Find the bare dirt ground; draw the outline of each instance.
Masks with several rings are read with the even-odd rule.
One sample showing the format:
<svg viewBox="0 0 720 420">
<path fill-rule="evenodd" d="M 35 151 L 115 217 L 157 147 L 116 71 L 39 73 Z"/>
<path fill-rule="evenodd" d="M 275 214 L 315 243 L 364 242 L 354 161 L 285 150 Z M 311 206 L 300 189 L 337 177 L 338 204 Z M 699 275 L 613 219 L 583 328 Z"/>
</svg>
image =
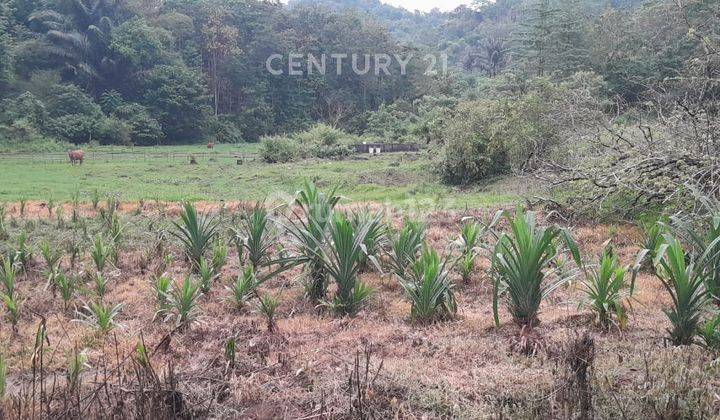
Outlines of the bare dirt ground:
<svg viewBox="0 0 720 420">
<path fill-rule="evenodd" d="M 593 314 L 579 305 L 583 295 L 577 282 L 562 289 L 542 305 L 541 324 L 531 332 L 521 331 L 502 309 L 502 326 L 495 330 L 492 314 L 492 291 L 486 259 L 481 259 L 471 285 L 458 284 L 459 315 L 456 320 L 427 326 L 415 324 L 409 317 L 410 306 L 395 278 L 366 272 L 361 278 L 376 290 L 369 304 L 354 318 L 338 318 L 317 308 L 305 298 L 297 270 L 282 274 L 265 285 L 262 291 L 281 297 L 276 332 L 268 332 L 264 320 L 252 305 L 244 312 L 237 311 L 227 300 L 226 286 L 240 273 L 235 252 L 232 248 L 228 262 L 211 292 L 202 298 L 200 320 L 185 331 L 173 331 L 173 324 L 154 319 L 156 307 L 148 273 L 142 273 L 137 264 L 143 244 L 133 244 L 121 254 L 118 267 L 109 273 L 110 284 L 106 302 L 123 304 L 119 321 L 122 325 L 104 338 L 85 325 L 74 321 L 73 309 L 64 310 L 62 301 L 45 288 L 40 259 L 30 272 L 19 277 L 19 295 L 24 297 L 23 314 L 16 334 L 4 319 L 0 325 L 0 347 L 9 368 L 9 395 L 17 397 L 25 393 L 32 382 L 32 359 L 38 322 L 45 317 L 50 338 L 44 354 L 45 371 L 46 383 L 64 384 L 68 357 L 74 347 L 85 350 L 89 365 L 83 379 L 86 396 L 112 370 L 133 371 L 127 361 L 141 338 L 151 350 L 151 360 L 159 375 L 172 367 L 186 408 L 197 417 L 262 418 L 348 418 L 352 417 L 397 418 L 576 418 L 577 400 L 571 392 L 562 351 L 586 332 L 594 339 L 594 359 L 591 363 L 592 411 L 597 418 L 630 418 L 650 416 L 660 418 L 714 416 L 720 415 L 720 379 L 711 356 L 698 348 L 672 348 L 665 340 L 669 323 L 662 309 L 670 303 L 658 279 L 641 273 L 628 324 L 623 330 L 603 331 L 593 326 Z M 631 226 L 575 226 L 572 231 L 586 258 L 595 260 L 609 238 L 624 263 L 634 263 L 640 232 Z M 463 213 L 437 212 L 426 215 L 429 244 L 441 251 L 457 236 Z M 178 214 L 179 206 L 146 202 L 143 214 L 161 213 L 172 219 Z M 169 273 L 177 280 L 184 278 L 189 270 L 176 245 L 171 248 L 176 257 Z M 25 218 L 37 222 L 48 217 L 45 203 L 28 203 Z M 224 358 L 224 342 L 233 337 L 238 343 L 236 364 L 228 368 Z M 130 224 L 138 203 L 120 206 Z M 79 212 L 85 217 L 96 217 L 91 206 L 84 205 Z M 86 255 L 74 272 L 81 272 L 92 264 Z M 349 380 L 359 370 L 362 387 Z M 10 207 L 9 217 L 18 218 L 17 205 Z M 227 210 L 234 211 L 241 203 L 225 203 Z M 216 209 L 218 205 L 200 204 L 202 210 Z M 493 210 L 475 211 L 486 219 Z M 73 299 L 78 307 L 87 297 Z M 9 402 L 5 415 L 13 417 Z"/>
</svg>

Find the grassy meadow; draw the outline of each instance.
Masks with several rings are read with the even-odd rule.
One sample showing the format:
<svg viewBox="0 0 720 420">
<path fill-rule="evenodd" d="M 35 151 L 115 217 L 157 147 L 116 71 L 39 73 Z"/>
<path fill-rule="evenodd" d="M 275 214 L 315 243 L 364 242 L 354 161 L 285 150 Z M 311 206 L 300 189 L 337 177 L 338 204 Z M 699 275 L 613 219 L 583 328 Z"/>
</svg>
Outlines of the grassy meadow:
<svg viewBox="0 0 720 420">
<path fill-rule="evenodd" d="M 0 184 L 0 202 L 16 202 L 23 198 L 32 201 L 54 200 L 58 202 L 69 201 L 78 193 L 81 201 L 87 202 L 95 190 L 102 195 L 115 194 L 127 201 L 151 200 L 170 201 L 238 201 L 272 199 L 285 194 L 293 194 L 306 179 L 328 188 L 337 187 L 349 200 L 382 202 L 401 207 L 406 206 L 444 209 L 461 209 L 467 207 L 483 207 L 516 202 L 522 193 L 521 183 L 507 179 L 465 190 L 442 185 L 431 172 L 429 158 L 423 154 L 388 154 L 377 157 L 357 156 L 347 160 L 309 160 L 283 164 L 266 164 L 257 158 L 258 144 L 220 145 L 210 152 L 204 145 L 136 148 L 102 147 L 87 150 L 84 165 L 71 166 L 64 154 L 44 154 L 0 155 L 0 178 L 6 181 Z M 194 156 L 198 164 L 190 165 L 190 156 Z"/>
</svg>

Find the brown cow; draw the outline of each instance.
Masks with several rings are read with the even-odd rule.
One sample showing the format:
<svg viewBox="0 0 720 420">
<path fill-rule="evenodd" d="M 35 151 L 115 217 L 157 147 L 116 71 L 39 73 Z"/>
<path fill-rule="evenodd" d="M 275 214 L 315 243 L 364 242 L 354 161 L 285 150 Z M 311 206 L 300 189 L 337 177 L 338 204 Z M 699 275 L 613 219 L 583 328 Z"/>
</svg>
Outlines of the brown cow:
<svg viewBox="0 0 720 420">
<path fill-rule="evenodd" d="M 84 152 L 81 150 L 73 150 L 75 151 L 70 151 L 68 154 L 71 164 L 72 165 L 76 164 L 74 163 L 82 164 L 84 159 Z"/>
<path fill-rule="evenodd" d="M 207 148 L 210 149 L 214 149 L 215 144 L 211 142 L 207 144 Z"/>
</svg>

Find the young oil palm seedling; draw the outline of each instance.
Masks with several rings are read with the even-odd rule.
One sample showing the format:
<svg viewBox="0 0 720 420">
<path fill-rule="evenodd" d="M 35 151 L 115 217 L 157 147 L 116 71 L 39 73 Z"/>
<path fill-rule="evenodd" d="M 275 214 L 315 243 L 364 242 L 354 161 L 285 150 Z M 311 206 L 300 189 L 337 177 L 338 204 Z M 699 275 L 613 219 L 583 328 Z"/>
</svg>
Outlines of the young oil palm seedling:
<svg viewBox="0 0 720 420">
<path fill-rule="evenodd" d="M 216 277 L 217 277 L 212 264 L 203 259 L 200 264 L 197 270 L 200 280 L 199 284 L 200 286 L 200 290 L 203 294 L 207 294 L 211 290 L 212 284 Z"/>
<path fill-rule="evenodd" d="M 188 276 L 183 282 L 181 286 L 172 288 L 167 296 L 168 303 L 172 311 L 168 314 L 167 319 L 174 318 L 176 327 L 186 329 L 196 318 L 199 312 L 199 300 L 202 295 L 199 284 L 194 284 Z"/>
<path fill-rule="evenodd" d="M 628 269 L 620 265 L 617 257 L 606 250 L 603 254 L 597 267 L 584 268 L 585 277 L 582 283 L 586 294 L 586 306 L 595 312 L 598 324 L 604 328 L 608 328 L 613 324 L 621 328 L 626 323 L 627 315 L 623 302 L 631 297 L 632 287 L 627 282 Z"/>
<path fill-rule="evenodd" d="M 53 197 L 51 196 L 48 201 L 47 205 L 48 217 L 52 217 L 53 211 L 55 208 L 56 204 Z"/>
<path fill-rule="evenodd" d="M 643 252 L 642 265 L 643 270 L 647 271 L 654 272 L 653 262 L 656 258 L 657 252 L 660 247 L 664 242 L 663 236 L 666 230 L 663 223 L 659 222 L 643 226 L 643 231 L 642 242 L 640 243 L 640 247 Z"/>
<path fill-rule="evenodd" d="M 91 194 L 91 202 L 93 210 L 98 210 L 99 203 L 101 197 L 99 191 L 96 189 L 94 189 Z"/>
<path fill-rule="evenodd" d="M 6 212 L 6 208 L 4 204 L 0 204 L 0 240 L 6 240 L 9 236 L 6 224 L 5 223 Z"/>
<path fill-rule="evenodd" d="M 702 265 L 705 261 L 701 257 L 696 264 L 693 260 L 688 263 L 688 256 L 679 241 L 670 234 L 664 235 L 665 243 L 660 248 L 656 257 L 656 264 L 659 268 L 658 276 L 672 300 L 672 307 L 664 311 L 672 324 L 672 329 L 668 330 L 673 344 L 678 345 L 689 345 L 693 343 L 696 332 L 700 324 L 702 317 L 706 312 L 710 297 L 706 287 L 707 273 Z"/>
<path fill-rule="evenodd" d="M 17 270 L 10 258 L 0 258 L 0 279 L 7 295 L 14 295 L 15 291 L 15 283 Z"/>
<path fill-rule="evenodd" d="M 267 323 L 267 328 L 269 332 L 273 332 L 276 330 L 275 317 L 278 308 L 280 304 L 280 299 L 275 296 L 267 295 L 259 296 L 258 303 L 258 311 L 265 316 Z"/>
<path fill-rule="evenodd" d="M 436 251 L 425 246 L 420 256 L 400 279 L 400 283 L 411 303 L 411 318 L 421 322 L 433 322 L 454 317 L 457 311 L 457 305 L 454 293 L 454 286 L 449 277 L 449 270 L 447 266 L 447 259 L 441 260 Z"/>
<path fill-rule="evenodd" d="M 27 206 L 27 196 L 23 194 L 20 198 L 19 203 L 19 212 L 21 217 L 24 217 L 26 212 Z"/>
<path fill-rule="evenodd" d="M 93 243 L 93 247 L 91 251 L 91 257 L 95 265 L 97 272 L 103 272 L 111 255 L 112 251 L 111 247 L 105 243 L 101 235 L 97 235 Z"/>
<path fill-rule="evenodd" d="M 78 322 L 83 323 L 92 327 L 101 334 L 105 335 L 120 324 L 116 323 L 116 318 L 120 313 L 122 306 L 121 304 L 113 305 L 107 304 L 101 301 L 98 301 L 85 304 L 81 310 L 76 312 Z"/>
<path fill-rule="evenodd" d="M 366 239 L 364 243 L 366 253 L 362 256 L 361 261 L 363 271 L 369 268 L 370 262 L 367 256 L 374 256 L 377 258 L 385 243 L 387 229 L 383 222 L 380 213 L 372 214 L 367 211 L 356 213 L 352 215 L 352 222 L 354 229 L 366 223 L 370 225 Z"/>
<path fill-rule="evenodd" d="M 5 396 L 7 385 L 7 364 L 0 352 L 0 403 L 2 402 Z M 0 404 L 0 413 L 2 413 L 2 408 Z"/>
<path fill-rule="evenodd" d="M 227 262 L 228 252 L 228 247 L 222 239 L 218 238 L 215 242 L 212 248 L 212 252 L 211 265 L 214 272 L 219 275 L 222 269 Z"/>
<path fill-rule="evenodd" d="M 32 264 L 33 260 L 33 248 L 28 240 L 27 233 L 23 232 L 18 235 L 17 242 L 18 245 L 15 258 L 17 262 L 18 261 L 23 272 L 27 272 Z"/>
<path fill-rule="evenodd" d="M 473 220 L 465 220 L 462 226 L 460 236 L 456 242 L 460 252 L 459 269 L 463 283 L 469 283 L 475 267 L 475 263 L 479 252 L 479 248 L 482 237 L 488 228 Z"/>
<path fill-rule="evenodd" d="M 57 229 L 64 229 L 65 227 L 64 211 L 63 207 L 58 207 L 55 213 L 56 217 Z"/>
<path fill-rule="evenodd" d="M 690 244 L 692 253 L 697 260 L 697 264 L 701 266 L 704 272 L 706 287 L 710 296 L 716 305 L 720 305 L 720 211 L 700 221 L 699 226 L 694 227 L 692 223 L 676 217 L 672 219 L 673 225 L 678 233 L 686 242 Z"/>
<path fill-rule="evenodd" d="M 157 277 L 152 283 L 153 291 L 157 307 L 156 316 L 164 317 L 167 315 L 170 308 L 170 303 L 169 298 L 173 284 L 172 279 L 165 275 Z"/>
<path fill-rule="evenodd" d="M 558 256 L 556 242 L 562 237 L 579 266 L 580 262 L 579 252 L 568 233 L 555 226 L 544 228 L 536 227 L 535 213 L 518 210 L 517 214 L 502 213 L 509 223 L 510 233 L 503 233 L 498 239 L 491 259 L 494 278 L 493 309 L 496 326 L 500 325 L 498 305 L 501 297 L 505 297 L 508 309 L 516 324 L 523 326 L 534 326 L 539 322 L 538 315 L 541 302 L 565 282 L 569 280 L 569 277 L 556 277 L 552 279 L 547 271 L 549 267 Z"/>
<path fill-rule="evenodd" d="M 297 250 L 305 261 L 304 268 L 306 279 L 305 286 L 306 294 L 310 299 L 320 300 L 326 297 L 328 274 L 326 270 L 321 249 L 326 243 L 328 229 L 331 223 L 335 208 L 340 201 L 340 197 L 335 195 L 334 189 L 330 194 L 322 193 L 312 184 L 306 182 L 302 190 L 296 192 L 295 204 L 300 208 L 302 215 L 294 220 L 289 220 L 290 224 L 289 232 L 295 240 Z"/>
<path fill-rule="evenodd" d="M 44 241 L 40 244 L 39 248 L 44 261 L 47 268 L 47 274 L 49 275 L 58 271 L 61 258 L 62 258 L 62 252 L 58 249 L 53 250 L 49 242 L 48 241 Z"/>
<path fill-rule="evenodd" d="M 700 340 L 700 345 L 709 351 L 717 353 L 720 352 L 720 314 L 718 314 L 713 317 L 709 318 L 698 330 L 697 334 Z"/>
<path fill-rule="evenodd" d="M 372 221 L 363 222 L 356 230 L 343 214 L 339 213 L 334 215 L 325 240 L 326 245 L 319 248 L 318 255 L 324 263 L 324 269 L 335 282 L 337 290 L 331 302 L 327 303 L 338 315 L 354 315 L 371 294 L 373 290 L 358 279 L 358 274 L 360 270 L 365 252 L 364 242 L 371 227 Z M 370 261 L 381 271 L 374 256 L 369 256 Z"/>
<path fill-rule="evenodd" d="M 5 305 L 6 314 L 5 319 L 13 326 L 13 330 L 17 332 L 17 325 L 20 319 L 20 309 L 21 303 L 17 294 L 12 296 L 4 293 L 0 293 L 0 297 Z"/>
<path fill-rule="evenodd" d="M 388 253 L 388 264 L 391 271 L 401 279 L 406 277 L 408 269 L 415 263 L 422 249 L 425 239 L 425 226 L 421 223 L 416 221 L 406 220 L 400 232 L 390 236 L 390 249 Z"/>
<path fill-rule="evenodd" d="M 71 394 L 74 394 L 80 387 L 83 372 L 88 368 L 88 359 L 86 354 L 78 350 L 77 345 L 71 354 L 68 361 L 68 365 L 66 373 L 66 378 L 68 385 L 68 389 Z"/>
<path fill-rule="evenodd" d="M 106 278 L 101 272 L 97 272 L 93 278 L 93 283 L 95 292 L 98 298 L 101 300 L 105 297 L 107 290 L 108 283 Z"/>
<path fill-rule="evenodd" d="M 180 222 L 173 222 L 175 229 L 169 232 L 182 242 L 185 253 L 192 265 L 194 270 L 198 269 L 202 259 L 216 237 L 218 233 L 218 220 L 214 217 L 199 215 L 194 206 L 188 202 L 184 204 Z"/>
<path fill-rule="evenodd" d="M 252 266 L 248 266 L 238 277 L 236 281 L 231 285 L 225 288 L 231 293 L 228 299 L 238 310 L 242 310 L 245 306 L 247 302 L 254 294 L 259 284 Z"/>
<path fill-rule="evenodd" d="M 243 249 L 243 254 L 247 255 L 247 259 L 255 270 L 265 266 L 270 262 L 270 252 L 277 243 L 277 232 L 264 206 L 259 203 L 250 211 L 246 211 L 242 214 L 239 223 L 239 227 L 233 230 L 237 241 Z"/>
<path fill-rule="evenodd" d="M 108 235 L 115 246 L 115 247 L 119 247 L 122 241 L 123 237 L 124 227 L 121 222 L 117 214 L 113 214 L 110 220 L 108 228 Z"/>
<path fill-rule="evenodd" d="M 66 276 L 60 272 L 55 279 L 55 284 L 58 290 L 63 301 L 63 306 L 66 311 L 75 291 L 76 286 L 75 281 L 72 277 Z"/>
</svg>

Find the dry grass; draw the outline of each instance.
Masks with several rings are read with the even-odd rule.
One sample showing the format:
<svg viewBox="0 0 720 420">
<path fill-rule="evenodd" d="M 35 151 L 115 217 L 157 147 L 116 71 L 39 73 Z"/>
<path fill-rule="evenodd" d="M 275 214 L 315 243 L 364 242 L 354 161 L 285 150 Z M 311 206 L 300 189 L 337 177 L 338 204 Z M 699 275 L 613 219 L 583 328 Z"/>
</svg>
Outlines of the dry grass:
<svg viewBox="0 0 720 420">
<path fill-rule="evenodd" d="M 709 417 L 720 415 L 720 402 L 716 393 L 700 391 L 720 387 L 719 374 L 703 376 L 712 358 L 698 349 L 675 349 L 665 346 L 667 319 L 661 310 L 668 302 L 657 279 L 641 274 L 627 330 L 604 332 L 591 326 L 592 314 L 578 309 L 579 291 L 571 284 L 542 306 L 541 324 L 525 337 L 502 311 L 503 326 L 497 330 L 493 327 L 491 290 L 484 260 L 472 283 L 458 290 L 459 317 L 455 321 L 423 327 L 408 320 L 409 306 L 395 280 L 370 272 L 361 278 L 377 291 L 369 304 L 355 318 L 338 319 L 317 309 L 304 298 L 298 270 L 287 272 L 263 286 L 263 291 L 281 295 L 276 334 L 267 333 L 263 318 L 251 309 L 239 313 L 225 300 L 227 293 L 223 286 L 234 280 L 239 270 L 233 249 L 219 281 L 202 300 L 200 321 L 184 332 L 173 331 L 173 325 L 154 320 L 155 304 L 148 275 L 138 269 L 143 244 L 130 241 L 116 269 L 108 273 L 109 284 L 105 302 L 123 304 L 119 328 L 102 338 L 86 326 L 72 321 L 73 315 L 43 287 L 42 262 L 19 280 L 18 288 L 25 301 L 17 335 L 3 320 L 0 330 L 0 346 L 9 366 L 8 395 L 16 397 L 26 391 L 32 380 L 31 358 L 37 325 L 44 316 L 50 340 L 45 350 L 45 372 L 63 384 L 67 357 L 76 345 L 87 352 L 89 367 L 84 375 L 85 393 L 91 392 L 96 381 L 116 381 L 119 376 L 105 371 L 118 368 L 130 377 L 131 365 L 127 360 L 141 337 L 152 352 L 151 360 L 157 370 L 172 365 L 188 416 L 251 418 L 346 418 L 350 417 L 455 418 L 539 417 L 572 418 L 574 406 L 562 399 L 557 387 L 566 371 L 556 349 L 567 347 L 582 330 L 591 333 L 594 343 L 594 362 L 591 371 L 595 414 L 603 418 L 675 415 L 697 417 L 701 409 Z M 609 237 L 624 264 L 633 262 L 640 233 L 629 226 L 584 226 L 573 229 L 581 249 L 594 259 Z M 440 251 L 458 234 L 463 213 L 441 212 L 427 215 L 429 243 Z M 349 388 L 348 382 L 360 363 L 362 372 L 369 356 L 370 372 L 380 371 L 360 387 Z M 144 214 L 161 212 L 172 218 L 180 210 L 178 205 L 145 203 Z M 189 269 L 174 245 L 175 262 L 169 270 L 174 279 L 182 279 Z M 237 360 L 228 368 L 223 355 L 224 343 L 231 337 L 237 340 Z M 40 203 L 29 203 L 26 217 L 41 225 L 48 212 Z M 141 216 L 131 216 L 138 204 L 122 204 L 125 223 L 134 224 Z M 533 347 L 535 355 L 530 357 L 517 350 L 519 342 Z M 683 384 L 668 385 L 682 379 L 696 381 L 683 396 Z M 96 217 L 91 207 L 82 206 L 83 217 Z M 92 267 L 86 255 L 77 271 Z M 230 202 L 225 207 L 231 212 L 243 204 Z M 103 417 L 108 412 L 94 411 L 94 416 Z M 491 210 L 476 213 L 487 218 Z M 203 210 L 218 207 L 203 203 Z M 12 418 L 8 401 L 5 414 Z"/>
</svg>

